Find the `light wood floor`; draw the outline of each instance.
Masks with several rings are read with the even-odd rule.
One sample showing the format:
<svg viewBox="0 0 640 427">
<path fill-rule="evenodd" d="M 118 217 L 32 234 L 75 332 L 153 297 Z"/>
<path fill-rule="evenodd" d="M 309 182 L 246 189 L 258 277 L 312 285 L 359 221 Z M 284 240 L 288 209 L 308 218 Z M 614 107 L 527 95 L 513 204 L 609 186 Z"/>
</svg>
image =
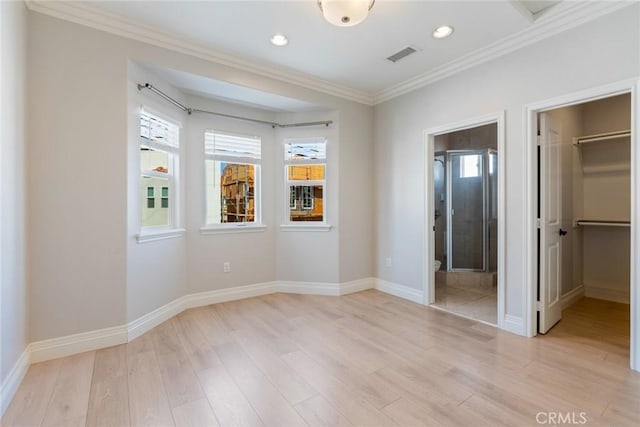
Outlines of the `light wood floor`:
<svg viewBox="0 0 640 427">
<path fill-rule="evenodd" d="M 587 425 L 640 426 L 640 375 L 628 369 L 628 330 L 621 326 L 629 319 L 627 306 L 585 300 L 565 312 L 562 322 L 546 336 L 529 339 L 371 290 L 341 297 L 329 297 L 277 294 L 188 310 L 128 344 L 32 365 L 3 419 L 2 426 L 85 426 L 207 426 L 211 425 L 324 426 L 424 425 L 435 426 L 535 426 L 537 412 L 586 413 Z M 590 310 L 600 314 L 590 318 Z"/>
</svg>

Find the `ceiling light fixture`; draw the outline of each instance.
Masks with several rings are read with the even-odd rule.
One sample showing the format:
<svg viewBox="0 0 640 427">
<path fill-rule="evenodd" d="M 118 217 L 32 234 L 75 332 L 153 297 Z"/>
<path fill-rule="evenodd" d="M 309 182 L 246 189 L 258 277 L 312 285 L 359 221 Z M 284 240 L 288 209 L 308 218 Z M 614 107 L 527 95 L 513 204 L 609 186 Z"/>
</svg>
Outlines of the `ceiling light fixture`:
<svg viewBox="0 0 640 427">
<path fill-rule="evenodd" d="M 344 27 L 354 26 L 360 23 L 366 19 L 376 0 L 317 0 L 319 8 L 322 12 L 325 19 L 330 23 L 337 26 Z"/>
<path fill-rule="evenodd" d="M 282 34 L 274 34 L 271 38 L 270 40 L 273 45 L 278 46 L 284 46 L 288 44 L 288 39 Z"/>
<path fill-rule="evenodd" d="M 439 39 L 445 38 L 449 36 L 453 33 L 453 27 L 452 27 L 448 25 L 444 25 L 435 29 L 432 34 L 434 38 Z"/>
</svg>

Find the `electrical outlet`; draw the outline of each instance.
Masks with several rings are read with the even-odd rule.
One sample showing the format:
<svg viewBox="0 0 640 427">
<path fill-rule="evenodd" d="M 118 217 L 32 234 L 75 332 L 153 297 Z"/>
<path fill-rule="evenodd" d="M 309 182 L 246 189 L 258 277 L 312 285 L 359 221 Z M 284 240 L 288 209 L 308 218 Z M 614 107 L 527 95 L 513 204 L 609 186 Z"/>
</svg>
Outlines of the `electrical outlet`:
<svg viewBox="0 0 640 427">
<path fill-rule="evenodd" d="M 229 262 L 224 262 L 223 265 L 223 272 L 225 273 L 229 273 L 231 270 L 231 263 Z"/>
<path fill-rule="evenodd" d="M 388 267 L 392 267 L 392 258 L 389 257 L 385 259 L 385 266 Z"/>
</svg>

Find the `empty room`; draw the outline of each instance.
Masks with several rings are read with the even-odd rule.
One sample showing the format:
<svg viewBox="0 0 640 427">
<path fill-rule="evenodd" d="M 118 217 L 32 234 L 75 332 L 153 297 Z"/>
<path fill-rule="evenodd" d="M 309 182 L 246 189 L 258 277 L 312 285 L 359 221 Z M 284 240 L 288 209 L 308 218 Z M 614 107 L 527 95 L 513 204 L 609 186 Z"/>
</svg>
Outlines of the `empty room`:
<svg viewBox="0 0 640 427">
<path fill-rule="evenodd" d="M 0 171 L 0 426 L 528 426 L 547 425 L 640 426 L 640 3 L 633 1 L 465 1 L 339 0 L 246 1 L 94 1 L 0 0 Z"/>
</svg>

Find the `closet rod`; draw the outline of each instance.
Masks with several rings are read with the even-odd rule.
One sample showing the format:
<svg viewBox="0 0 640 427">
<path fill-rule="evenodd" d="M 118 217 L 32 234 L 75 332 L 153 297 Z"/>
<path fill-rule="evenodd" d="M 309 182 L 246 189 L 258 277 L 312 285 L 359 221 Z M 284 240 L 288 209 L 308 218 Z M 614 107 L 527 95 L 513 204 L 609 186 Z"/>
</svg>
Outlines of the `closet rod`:
<svg viewBox="0 0 640 427">
<path fill-rule="evenodd" d="M 228 118 L 256 123 L 270 126 L 273 128 L 285 128 L 302 127 L 323 125 L 328 126 L 334 122 L 330 120 L 326 121 L 320 121 L 286 124 L 282 124 L 239 116 L 232 115 L 210 111 L 190 108 L 185 106 L 170 96 L 148 83 L 143 84 L 137 84 L 138 90 L 147 89 L 158 95 L 167 101 L 190 115 L 193 113 L 203 113 Z"/>
<path fill-rule="evenodd" d="M 630 227 L 630 222 L 626 221 L 618 221 L 596 220 L 576 220 L 576 224 L 580 226 L 598 226 L 621 227 Z"/>
<path fill-rule="evenodd" d="M 628 137 L 631 135 L 631 130 L 621 131 L 595 135 L 585 136 L 579 137 L 575 139 L 574 145 L 578 145 L 587 143 L 592 142 L 596 142 L 603 141 Z"/>
</svg>

